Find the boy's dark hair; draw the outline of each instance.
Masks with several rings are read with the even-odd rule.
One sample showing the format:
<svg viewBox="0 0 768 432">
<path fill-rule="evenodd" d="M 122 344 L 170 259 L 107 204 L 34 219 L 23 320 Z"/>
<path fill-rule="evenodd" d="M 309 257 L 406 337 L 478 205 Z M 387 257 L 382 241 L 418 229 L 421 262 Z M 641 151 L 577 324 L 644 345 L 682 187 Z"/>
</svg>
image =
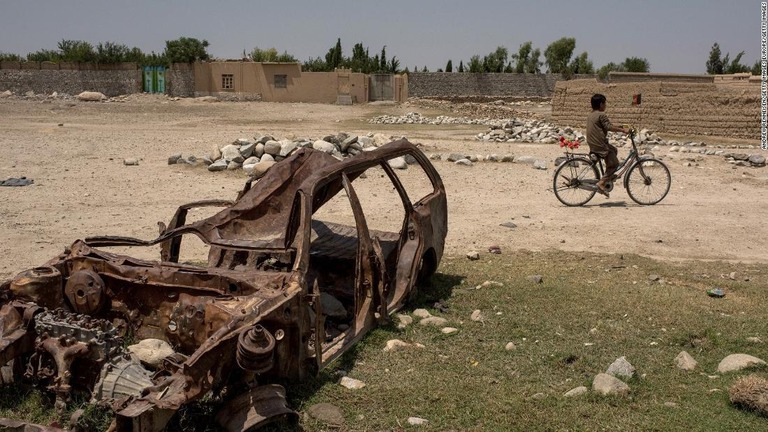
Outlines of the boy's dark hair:
<svg viewBox="0 0 768 432">
<path fill-rule="evenodd" d="M 591 105 L 592 109 L 599 109 L 601 104 L 605 102 L 606 102 L 606 97 L 602 94 L 594 94 L 591 99 Z"/>
</svg>

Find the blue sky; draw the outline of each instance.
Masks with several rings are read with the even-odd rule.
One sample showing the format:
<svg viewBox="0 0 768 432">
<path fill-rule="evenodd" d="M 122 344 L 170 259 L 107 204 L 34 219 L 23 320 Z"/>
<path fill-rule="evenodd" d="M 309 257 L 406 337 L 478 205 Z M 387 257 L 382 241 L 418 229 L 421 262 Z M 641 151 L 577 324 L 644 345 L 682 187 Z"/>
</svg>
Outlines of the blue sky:
<svg viewBox="0 0 768 432">
<path fill-rule="evenodd" d="M 475 54 L 483 56 L 502 46 L 513 52 L 526 40 L 543 52 L 551 42 L 565 36 L 577 38 L 574 55 L 587 51 L 596 68 L 612 61 L 618 63 L 631 56 L 643 57 L 649 60 L 652 72 L 703 73 L 712 43 L 718 42 L 724 55 L 729 51 L 732 59 L 739 51 L 746 51 L 741 63 L 751 66 L 760 56 L 760 2 L 743 0 L 726 1 L 669 1 L 545 0 L 538 1 L 486 0 L 291 1 L 201 0 L 0 0 L 0 52 L 24 55 L 42 49 L 55 49 L 61 39 L 85 40 L 94 44 L 108 41 L 138 47 L 145 52 L 163 52 L 165 41 L 184 36 L 208 40 L 210 54 L 219 58 L 237 58 L 256 47 L 286 51 L 302 61 L 323 55 L 341 38 L 344 55 L 349 57 L 354 43 L 362 42 L 373 56 L 386 44 L 387 57 L 397 56 L 402 67 L 426 66 L 432 71 L 443 68 L 450 58 L 455 67 Z"/>
</svg>

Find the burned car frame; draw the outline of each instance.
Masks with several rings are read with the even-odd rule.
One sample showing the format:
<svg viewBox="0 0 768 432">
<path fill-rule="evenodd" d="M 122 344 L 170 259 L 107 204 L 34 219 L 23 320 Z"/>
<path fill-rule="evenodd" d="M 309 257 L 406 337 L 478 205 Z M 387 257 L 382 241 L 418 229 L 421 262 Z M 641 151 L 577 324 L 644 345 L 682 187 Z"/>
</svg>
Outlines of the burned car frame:
<svg viewBox="0 0 768 432">
<path fill-rule="evenodd" d="M 34 381 L 56 394 L 56 408 L 64 408 L 75 391 L 91 392 L 93 402 L 110 406 L 115 413 L 113 430 L 160 431 L 179 408 L 210 393 L 225 396 L 217 420 L 227 430 L 253 430 L 275 419 L 296 416 L 285 402 L 285 391 L 277 382 L 302 379 L 318 372 L 402 306 L 415 289 L 417 281 L 433 274 L 441 260 L 447 228 L 447 205 L 444 186 L 436 170 L 418 147 L 403 139 L 340 161 L 325 153 L 304 147 L 277 164 L 256 182 L 249 181 L 234 202 L 218 200 L 202 201 L 181 206 L 156 239 L 148 241 L 114 236 L 91 237 L 78 241 L 44 265 L 23 272 L 0 285 L 0 361 L 16 380 Z M 365 178 L 384 184 L 382 195 L 391 194 L 403 214 L 382 210 L 384 219 L 395 220 L 395 228 L 386 231 L 369 228 L 370 213 L 380 213 L 376 207 L 363 209 L 356 184 Z M 151 366 L 128 353 L 123 339 L 165 341 L 173 350 Z M 425 180 L 425 191 L 412 197 L 389 161 L 405 156 Z M 184 239 L 188 234 L 201 239 L 207 249 L 207 265 L 179 262 Z M 147 247 L 160 244 L 161 261 L 142 260 L 103 250 L 115 246 Z M 351 225 L 318 216 L 331 199 L 351 208 Z M 225 207 L 211 216 L 192 223 L 185 222 L 191 209 Z M 342 306 L 331 315 L 329 302 Z"/>
</svg>

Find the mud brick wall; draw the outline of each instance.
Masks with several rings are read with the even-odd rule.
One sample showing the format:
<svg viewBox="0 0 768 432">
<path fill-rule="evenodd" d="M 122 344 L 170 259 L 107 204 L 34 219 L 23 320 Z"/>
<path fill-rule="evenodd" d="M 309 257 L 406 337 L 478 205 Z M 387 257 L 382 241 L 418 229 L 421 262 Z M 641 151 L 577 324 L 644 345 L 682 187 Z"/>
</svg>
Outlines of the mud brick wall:
<svg viewBox="0 0 768 432">
<path fill-rule="evenodd" d="M 109 96 L 142 92 L 142 75 L 136 64 L 127 64 L 110 66 L 104 65 L 37 62 L 0 62 L 0 92 L 9 90 L 16 94 L 23 94 L 30 91 L 40 94 L 50 94 L 54 92 L 76 95 L 84 91 L 97 91 Z"/>
<path fill-rule="evenodd" d="M 195 75 L 193 66 L 190 64 L 172 64 L 170 68 L 166 70 L 166 93 L 171 96 L 180 97 L 195 97 Z"/>
<path fill-rule="evenodd" d="M 496 98 L 549 99 L 552 95 L 557 81 L 563 79 L 560 74 L 528 74 L 506 73 L 441 73 L 408 73 L 408 91 L 410 97 L 425 97 L 450 99 L 455 98 Z"/>
<path fill-rule="evenodd" d="M 760 135 L 760 86 L 737 87 L 712 83 L 670 82 L 625 82 L 604 84 L 592 79 L 557 81 L 552 99 L 552 120 L 559 125 L 584 128 L 586 118 L 591 110 L 590 99 L 594 93 L 603 93 L 607 99 L 607 113 L 614 124 L 631 124 L 657 132 L 681 135 L 708 135 L 757 139 Z M 632 105 L 633 94 L 641 94 L 641 105 Z"/>
</svg>

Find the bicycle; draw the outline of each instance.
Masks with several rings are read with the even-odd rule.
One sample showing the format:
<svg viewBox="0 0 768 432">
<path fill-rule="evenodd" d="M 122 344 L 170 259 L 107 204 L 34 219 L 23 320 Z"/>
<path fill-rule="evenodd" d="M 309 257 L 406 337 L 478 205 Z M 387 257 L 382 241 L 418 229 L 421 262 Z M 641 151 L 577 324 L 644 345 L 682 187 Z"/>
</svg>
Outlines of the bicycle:
<svg viewBox="0 0 768 432">
<path fill-rule="evenodd" d="M 659 159 L 652 157 L 640 156 L 635 142 L 636 130 L 631 127 L 629 135 L 632 146 L 630 153 L 619 165 L 611 181 L 605 182 L 605 192 L 613 191 L 614 182 L 626 174 L 623 180 L 623 185 L 632 200 L 641 205 L 653 205 L 659 202 L 668 194 L 671 184 L 671 174 L 666 165 Z M 570 151 L 579 147 L 578 141 L 570 142 L 561 137 L 561 146 L 567 147 L 565 153 L 565 160 L 559 165 L 554 174 L 553 187 L 555 195 L 560 202 L 567 206 L 581 206 L 590 201 L 598 191 L 597 183 L 605 171 L 603 159 L 595 153 L 577 153 Z"/>
</svg>

